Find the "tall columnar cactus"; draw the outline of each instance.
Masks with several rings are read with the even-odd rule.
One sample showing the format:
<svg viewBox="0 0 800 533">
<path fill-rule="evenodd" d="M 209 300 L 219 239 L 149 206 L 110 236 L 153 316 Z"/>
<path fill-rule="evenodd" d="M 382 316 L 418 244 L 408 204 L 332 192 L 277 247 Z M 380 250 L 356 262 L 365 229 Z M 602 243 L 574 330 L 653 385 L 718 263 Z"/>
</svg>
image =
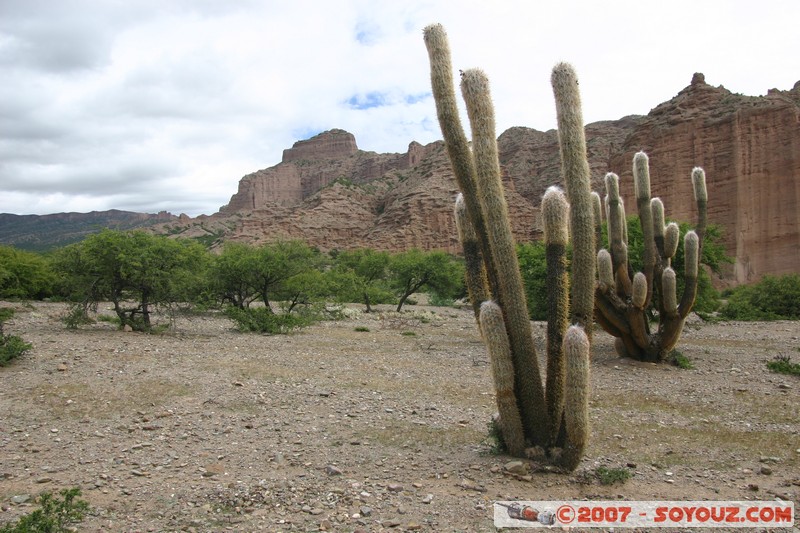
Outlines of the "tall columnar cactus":
<svg viewBox="0 0 800 533">
<path fill-rule="evenodd" d="M 595 271 L 595 226 L 577 80 L 571 66 L 562 63 L 554 68 L 552 79 L 558 114 L 563 174 L 567 195 L 552 187 L 543 200 L 548 262 L 548 302 L 552 315 L 548 328 L 546 389 L 542 382 L 500 174 L 493 108 L 487 78 L 482 71 L 475 69 L 462 72 L 461 87 L 472 132 L 471 150 L 459 120 L 447 37 L 441 24 L 425 28 L 424 35 L 430 59 L 432 88 L 445 144 L 461 193 L 457 201 L 456 218 L 467 261 L 468 288 L 473 299 L 491 299 L 480 306 L 478 317 L 482 335 L 489 349 L 500 417 L 498 425 L 511 454 L 521 456 L 532 446 L 542 446 L 555 461 L 570 470 L 576 468 L 582 456 L 588 436 L 589 339 L 586 333 L 591 327 Z M 566 273 L 566 247 L 569 233 L 573 234 L 573 247 L 582 249 L 573 253 L 571 297 L 569 280 Z M 576 324 L 567 330 L 568 320 Z"/>
<path fill-rule="evenodd" d="M 677 296 L 676 273 L 670 266 L 678 248 L 679 228 L 675 223 L 665 224 L 664 206 L 660 198 L 651 198 L 648 156 L 640 151 L 634 156 L 633 167 L 635 193 L 644 246 L 642 271 L 634 274 L 629 262 L 625 212 L 619 189 L 619 177 L 611 172 L 605 176 L 606 194 L 605 202 L 608 232 L 608 248 L 598 251 L 598 276 L 595 313 L 596 320 L 604 330 L 617 338 L 616 347 L 619 354 L 645 361 L 662 361 L 677 343 L 686 317 L 693 307 L 696 298 L 700 252 L 706 227 L 707 195 L 704 170 L 695 167 L 691 175 L 699 217 L 696 230 L 687 232 L 684 239 L 684 290 L 679 303 Z M 658 312 L 658 325 L 656 331 L 651 331 L 649 316 L 651 309 Z"/>
</svg>

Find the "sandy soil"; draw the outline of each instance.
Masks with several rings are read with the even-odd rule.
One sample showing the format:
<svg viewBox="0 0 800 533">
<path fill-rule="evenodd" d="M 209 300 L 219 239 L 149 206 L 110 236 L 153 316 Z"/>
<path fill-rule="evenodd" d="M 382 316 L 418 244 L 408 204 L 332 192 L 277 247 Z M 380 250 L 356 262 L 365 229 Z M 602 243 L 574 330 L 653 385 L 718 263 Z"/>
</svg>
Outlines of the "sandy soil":
<svg viewBox="0 0 800 533">
<path fill-rule="evenodd" d="M 356 305 L 347 320 L 322 323 L 288 336 L 240 334 L 226 318 L 213 314 L 177 317 L 173 329 L 153 335 L 119 331 L 104 321 L 70 332 L 59 320 L 65 305 L 2 303 L 18 310 L 5 329 L 35 345 L 31 352 L 0 372 L 0 525 L 34 509 L 31 499 L 41 492 L 79 486 L 92 509 L 79 531 L 493 531 L 493 500 L 617 499 L 632 500 L 742 499 L 800 501 L 800 379 L 766 371 L 765 363 L 780 354 L 800 359 L 800 324 L 789 322 L 688 324 L 679 348 L 693 363 L 694 369 L 638 363 L 616 357 L 609 336 L 596 332 L 592 363 L 591 440 L 586 457 L 574 474 L 548 472 L 527 463 L 508 472 L 509 457 L 493 454 L 487 428 L 495 408 L 487 356 L 469 310 L 413 306 L 399 315 L 382 307 L 379 313 L 363 314 Z M 623 484 L 601 485 L 595 471 L 600 467 L 629 469 L 634 476 Z M 536 335 L 543 340 L 544 324 L 535 324 Z"/>
</svg>

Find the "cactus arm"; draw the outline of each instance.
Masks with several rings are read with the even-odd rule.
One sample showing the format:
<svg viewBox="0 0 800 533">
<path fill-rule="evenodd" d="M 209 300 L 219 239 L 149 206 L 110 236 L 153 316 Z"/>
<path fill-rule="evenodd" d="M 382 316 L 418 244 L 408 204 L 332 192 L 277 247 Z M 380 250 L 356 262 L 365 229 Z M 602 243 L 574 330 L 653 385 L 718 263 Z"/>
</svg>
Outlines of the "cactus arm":
<svg viewBox="0 0 800 533">
<path fill-rule="evenodd" d="M 568 329 L 564 339 L 564 350 L 566 361 L 565 402 L 564 418 L 566 433 L 566 440 L 561 457 L 561 464 L 569 470 L 574 470 L 578 465 L 584 453 L 589 436 L 588 402 L 589 398 L 589 363 L 590 341 L 581 326 L 573 325 Z"/>
<path fill-rule="evenodd" d="M 613 265 L 611 255 L 607 250 L 601 249 L 598 253 L 597 259 L 598 269 L 598 282 L 602 292 L 614 289 L 615 285 L 613 270 Z"/>
<path fill-rule="evenodd" d="M 692 172 L 691 176 L 695 200 L 698 210 L 698 222 L 694 230 L 698 237 L 699 242 L 698 253 L 698 257 L 702 257 L 702 247 L 704 240 L 705 233 L 707 225 L 707 204 L 708 200 L 705 173 L 703 169 L 699 167 L 695 167 Z"/>
<path fill-rule="evenodd" d="M 623 242 L 627 248 L 628 242 L 628 233 L 627 216 L 626 214 L 624 200 L 620 197 L 620 205 L 619 205 L 623 231 Z"/>
<path fill-rule="evenodd" d="M 469 219 L 465 202 L 462 193 L 458 194 L 455 205 L 455 217 L 457 230 L 463 249 L 465 261 L 465 274 L 467 289 L 476 319 L 479 319 L 481 303 L 490 299 L 490 292 L 488 287 L 485 267 L 477 235 Z"/>
<path fill-rule="evenodd" d="M 593 190 L 591 194 L 593 212 L 593 216 L 595 232 L 595 238 L 596 252 L 601 249 L 603 240 L 602 235 L 602 201 L 599 194 Z"/>
<path fill-rule="evenodd" d="M 564 395 L 565 363 L 563 349 L 563 340 L 568 324 L 569 302 L 569 281 L 567 271 L 568 217 L 569 206 L 562 192 L 557 187 L 550 187 L 544 195 L 541 206 L 544 225 L 544 240 L 546 248 L 546 271 L 548 317 L 547 324 L 547 352 L 546 397 L 549 427 L 548 431 L 550 444 L 555 443 L 559 433 L 564 409 Z"/>
<path fill-rule="evenodd" d="M 468 216 L 477 235 L 482 256 L 486 258 L 490 255 L 486 224 L 478 199 L 475 163 L 459 115 L 452 72 L 451 55 L 447 35 L 441 24 L 433 24 L 426 27 L 423 32 L 424 40 L 429 57 L 432 92 L 434 97 L 439 122 L 449 159 L 459 188 L 464 195 Z M 491 293 L 496 299 L 499 283 L 495 271 L 487 270 L 487 278 Z"/>
<path fill-rule="evenodd" d="M 653 219 L 650 198 L 650 180 L 648 156 L 643 152 L 639 152 L 634 156 L 633 169 L 635 194 L 643 237 L 643 272 L 647 279 L 648 293 L 645 305 L 649 305 L 652 298 L 652 293 L 654 285 L 654 272 L 656 260 L 655 238 L 653 228 Z"/>
<path fill-rule="evenodd" d="M 662 312 L 668 317 L 674 317 L 678 316 L 677 290 L 676 277 L 674 270 L 667 266 L 662 275 Z"/>
<path fill-rule="evenodd" d="M 515 375 L 510 346 L 503 319 L 502 310 L 494 301 L 486 301 L 481 305 L 479 322 L 482 334 L 489 351 L 497 404 L 499 415 L 499 428 L 506 446 L 510 454 L 519 457 L 524 455 L 525 439 L 523 427 L 514 392 Z"/>
<path fill-rule="evenodd" d="M 630 335 L 630 326 L 627 321 L 627 305 L 615 292 L 607 290 L 603 291 L 598 285 L 595 301 L 596 303 L 595 318 L 604 330 L 613 336 Z"/>
<path fill-rule="evenodd" d="M 651 208 L 653 219 L 653 227 L 654 239 L 657 253 L 662 260 L 667 258 L 665 251 L 665 224 L 664 205 L 660 198 L 651 198 Z"/>
<path fill-rule="evenodd" d="M 490 256 L 486 258 L 488 270 L 494 270 L 499 281 L 497 302 L 503 311 L 514 363 L 516 382 L 516 391 L 526 435 L 534 444 L 542 444 L 544 429 L 548 427 L 544 392 L 538 366 L 521 275 L 501 180 L 495 132 L 494 110 L 485 73 L 477 69 L 471 69 L 463 73 L 461 86 L 472 131 L 473 140 L 472 145 L 475 161 L 478 193 L 488 232 Z"/>
<path fill-rule="evenodd" d="M 693 231 L 688 231 L 684 238 L 684 290 L 679 307 L 678 313 L 681 318 L 685 318 L 693 307 L 696 298 L 699 269 L 700 237 Z"/>
<path fill-rule="evenodd" d="M 570 299 L 571 313 L 570 322 L 582 326 L 590 341 L 594 308 L 594 288 L 596 272 L 596 255 L 593 208 L 591 196 L 590 177 L 580 95 L 577 76 L 572 66 L 566 63 L 560 63 L 553 68 L 551 80 L 555 98 L 558 127 L 558 134 L 563 176 L 570 208 L 570 232 L 573 243 L 572 276 Z"/>
<path fill-rule="evenodd" d="M 666 226 L 664 234 L 664 248 L 665 258 L 668 258 L 667 266 L 669 266 L 677 251 L 680 235 L 680 230 L 678 224 L 671 222 Z"/>
<path fill-rule="evenodd" d="M 626 350 L 629 355 L 640 360 L 650 345 L 651 337 L 647 315 L 642 310 L 630 305 L 626 311 L 626 320 L 629 325 L 629 334 L 622 337 L 626 346 Z"/>
<path fill-rule="evenodd" d="M 638 271 L 634 277 L 631 301 L 632 305 L 640 311 L 643 311 L 646 301 L 648 291 L 646 275 Z"/>
<path fill-rule="evenodd" d="M 616 281 L 617 294 L 622 298 L 629 297 L 631 293 L 631 281 L 628 269 L 628 261 L 625 231 L 626 225 L 622 202 L 619 192 L 619 177 L 613 173 L 608 173 L 605 178 L 606 193 L 606 203 L 610 251 L 613 263 L 613 270 Z"/>
</svg>

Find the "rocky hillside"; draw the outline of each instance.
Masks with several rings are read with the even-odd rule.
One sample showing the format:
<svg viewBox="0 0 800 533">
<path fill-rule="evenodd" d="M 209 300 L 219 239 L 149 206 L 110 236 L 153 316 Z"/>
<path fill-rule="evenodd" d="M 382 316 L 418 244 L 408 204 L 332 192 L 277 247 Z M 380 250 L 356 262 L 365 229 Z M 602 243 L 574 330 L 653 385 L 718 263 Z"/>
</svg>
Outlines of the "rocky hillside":
<svg viewBox="0 0 800 533">
<path fill-rule="evenodd" d="M 633 207 L 631 165 L 634 152 L 644 149 L 650 156 L 654 195 L 662 197 L 671 218 L 692 222 L 695 215 L 689 175 L 694 166 L 704 166 L 708 180 L 710 221 L 723 229 L 726 249 L 736 261 L 728 275 L 734 283 L 753 281 L 765 275 L 800 271 L 800 81 L 789 91 L 771 90 L 763 97 L 742 96 L 706 83 L 703 74 L 695 74 L 690 84 L 670 100 L 655 107 L 648 115 L 586 125 L 587 141 L 594 188 L 602 192 L 602 178 L 608 170 L 620 174 L 627 203 Z M 411 247 L 459 251 L 451 210 L 457 188 L 441 141 L 425 146 L 412 142 L 405 154 L 380 154 L 359 150 L 353 134 L 333 129 L 301 142 L 284 151 L 282 163 L 243 177 L 229 203 L 212 216 L 168 222 L 160 231 L 212 241 L 234 240 L 259 243 L 284 238 L 301 238 L 324 250 L 369 247 L 394 251 Z M 561 182 L 556 130 L 544 132 L 517 126 L 502 133 L 498 140 L 516 239 L 526 241 L 539 237 L 538 203 L 546 187 Z"/>
<path fill-rule="evenodd" d="M 277 239 L 300 238 L 324 250 L 366 247 L 396 251 L 414 247 L 459 252 L 452 210 L 457 189 L 443 143 L 437 142 L 424 146 L 413 141 L 404 154 L 380 154 L 358 150 L 353 134 L 340 130 L 330 130 L 284 151 L 282 163 L 241 178 L 238 191 L 219 212 L 209 217 L 185 218 L 160 226 L 165 233 L 204 239 L 233 240 L 259 243 Z M 540 231 L 538 200 L 548 186 L 559 183 L 560 166 L 556 130 L 545 132 L 519 127 L 510 129 L 499 137 L 500 158 L 504 168 L 508 202 L 513 213 L 514 232 L 519 241 L 528 241 L 538 238 Z M 640 118 L 631 117 L 619 121 L 594 124 L 587 127 L 591 164 L 599 177 L 604 173 L 610 154 L 617 152 Z"/>
</svg>

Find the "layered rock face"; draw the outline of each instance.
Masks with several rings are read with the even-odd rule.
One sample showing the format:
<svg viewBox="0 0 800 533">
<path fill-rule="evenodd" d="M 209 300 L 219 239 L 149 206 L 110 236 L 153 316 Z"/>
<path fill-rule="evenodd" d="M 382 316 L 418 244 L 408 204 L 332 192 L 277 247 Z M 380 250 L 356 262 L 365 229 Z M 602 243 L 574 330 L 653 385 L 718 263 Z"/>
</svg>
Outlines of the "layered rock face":
<svg viewBox="0 0 800 533">
<path fill-rule="evenodd" d="M 727 252 L 735 261 L 730 276 L 736 284 L 755 281 L 765 274 L 780 274 L 800 271 L 800 125 L 800 82 L 790 91 L 771 90 L 765 97 L 751 97 L 734 94 L 724 88 L 707 85 L 702 74 L 695 74 L 691 83 L 674 98 L 653 109 L 626 140 L 622 150 L 610 158 L 609 167 L 620 175 L 622 192 L 630 211 L 635 208 L 631 167 L 634 153 L 643 149 L 650 157 L 652 192 L 664 201 L 668 216 L 676 220 L 695 222 L 696 218 L 690 174 L 694 166 L 701 166 L 706 171 L 709 200 L 708 221 L 721 227 Z"/>
<path fill-rule="evenodd" d="M 351 133 L 338 129 L 334 129 L 322 133 L 310 139 L 298 141 L 294 144 L 292 148 L 284 150 L 283 155 L 282 162 L 286 163 L 301 160 L 314 160 L 345 157 L 354 154 L 358 151 L 355 138 Z"/>
<path fill-rule="evenodd" d="M 354 135 L 345 131 L 336 129 L 324 132 L 310 139 L 296 142 L 292 148 L 284 150 L 282 162 L 275 166 L 257 171 L 242 178 L 239 183 L 238 192 L 233 195 L 229 203 L 220 209 L 221 213 L 230 214 L 256 210 L 269 206 L 295 206 L 338 179 L 346 182 L 363 183 L 374 180 L 393 169 L 409 167 L 410 156 L 421 157 L 418 148 L 409 148 L 409 155 L 379 154 L 358 151 Z M 417 142 L 412 144 L 422 148 Z"/>
<path fill-rule="evenodd" d="M 729 276 L 734 283 L 753 282 L 765 274 L 800 272 L 800 82 L 790 91 L 771 90 L 766 97 L 750 97 L 733 94 L 722 87 L 710 87 L 698 73 L 690 85 L 669 101 L 657 106 L 648 114 L 586 125 L 587 146 L 594 190 L 603 191 L 603 177 L 609 170 L 618 173 L 630 215 L 634 209 L 631 166 L 634 153 L 643 149 L 650 156 L 653 194 L 663 199 L 669 218 L 693 223 L 695 214 L 690 174 L 695 165 L 706 169 L 709 198 L 709 222 L 722 228 L 728 254 L 736 259 Z M 289 238 L 302 239 L 324 251 L 367 247 L 395 252 L 413 247 L 460 252 L 451 209 L 457 188 L 442 142 L 423 146 L 413 141 L 405 154 L 380 154 L 359 150 L 352 133 L 332 129 L 285 150 L 281 164 L 244 176 L 229 203 L 213 216 L 167 223 L 161 230 L 176 235 L 260 243 Z M 497 140 L 515 238 L 521 242 L 540 238 L 539 202 L 547 186 L 562 183 L 556 130 L 542 132 L 517 126 L 504 132 Z"/>
</svg>

